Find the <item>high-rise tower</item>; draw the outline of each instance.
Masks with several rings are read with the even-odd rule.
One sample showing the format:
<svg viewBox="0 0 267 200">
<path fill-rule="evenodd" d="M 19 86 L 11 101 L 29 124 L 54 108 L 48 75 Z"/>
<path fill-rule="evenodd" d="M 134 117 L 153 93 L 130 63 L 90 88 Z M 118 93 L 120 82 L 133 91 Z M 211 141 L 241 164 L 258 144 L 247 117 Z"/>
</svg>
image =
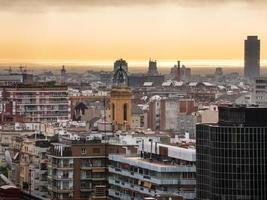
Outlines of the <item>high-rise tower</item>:
<svg viewBox="0 0 267 200">
<path fill-rule="evenodd" d="M 257 107 L 230 106 L 226 107 L 219 107 L 219 122 L 216 124 L 199 124 L 196 128 L 196 152 L 197 182 L 197 200 L 263 200 L 267 199 L 267 144 L 267 108 Z"/>
<path fill-rule="evenodd" d="M 249 36 L 248 35 L 247 40 L 245 40 L 244 54 L 245 60 L 244 71 L 244 75 L 245 77 L 251 79 L 260 76 L 260 41 L 258 38 L 258 36 Z"/>
</svg>

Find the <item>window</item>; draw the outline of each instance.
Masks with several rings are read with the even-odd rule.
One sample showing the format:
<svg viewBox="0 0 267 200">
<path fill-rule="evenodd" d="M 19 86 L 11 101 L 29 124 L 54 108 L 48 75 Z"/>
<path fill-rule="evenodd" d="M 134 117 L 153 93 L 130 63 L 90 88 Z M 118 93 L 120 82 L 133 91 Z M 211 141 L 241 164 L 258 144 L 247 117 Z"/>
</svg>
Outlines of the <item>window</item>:
<svg viewBox="0 0 267 200">
<path fill-rule="evenodd" d="M 93 148 L 92 151 L 94 153 L 100 153 L 100 148 Z"/>
<path fill-rule="evenodd" d="M 124 118 L 123 116 L 124 121 L 127 121 L 128 107 L 128 105 L 126 104 L 124 104 L 123 109 L 123 114 Z"/>
<path fill-rule="evenodd" d="M 81 148 L 81 155 L 86 155 L 86 148 Z"/>
<path fill-rule="evenodd" d="M 112 104 L 112 120 L 115 120 L 115 106 L 116 105 Z"/>
<path fill-rule="evenodd" d="M 69 174 L 68 171 L 63 171 L 63 178 L 69 178 Z"/>
</svg>

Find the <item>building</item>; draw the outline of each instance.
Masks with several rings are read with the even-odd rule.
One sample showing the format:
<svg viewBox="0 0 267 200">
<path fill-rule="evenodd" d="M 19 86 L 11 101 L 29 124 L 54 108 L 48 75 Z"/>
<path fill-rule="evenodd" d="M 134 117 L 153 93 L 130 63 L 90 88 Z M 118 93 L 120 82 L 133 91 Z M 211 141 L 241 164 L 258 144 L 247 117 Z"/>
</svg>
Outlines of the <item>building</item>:
<svg viewBox="0 0 267 200">
<path fill-rule="evenodd" d="M 111 115 L 112 120 L 118 127 L 120 129 L 130 128 L 131 127 L 132 105 L 132 95 L 131 91 L 128 86 L 128 78 L 127 73 L 121 66 L 115 73 L 113 79 L 113 84 L 114 84 L 110 93 L 111 99 Z"/>
<path fill-rule="evenodd" d="M 21 200 L 22 198 L 22 194 L 21 190 L 14 185 L 5 175 L 1 174 L 0 175 L 0 198 L 4 200 Z"/>
<path fill-rule="evenodd" d="M 58 120 L 66 120 L 71 118 L 70 102 L 69 100 L 67 86 L 63 86 L 55 85 L 51 83 L 45 83 L 47 84 L 27 85 L 19 85 L 12 87 L 4 87 L 0 89 L 0 100 L 1 104 L 0 108 L 0 113 L 1 115 L 0 120 L 4 122 L 8 121 L 23 122 L 54 122 Z"/>
<path fill-rule="evenodd" d="M 155 61 L 149 60 L 149 65 L 147 74 L 150 75 L 159 75 L 159 73 L 157 67 L 157 61 Z"/>
<path fill-rule="evenodd" d="M 127 73 L 128 71 L 128 64 L 126 60 L 122 59 L 119 59 L 114 62 L 114 67 L 113 72 L 115 73 L 121 66 Z"/>
<path fill-rule="evenodd" d="M 63 64 L 61 71 L 60 78 L 60 82 L 61 84 L 65 84 L 66 78 L 66 70 L 64 65 Z"/>
<path fill-rule="evenodd" d="M 107 155 L 110 153 L 126 153 L 127 147 L 128 146 L 112 145 L 101 143 L 101 140 L 85 140 L 85 138 L 81 138 L 81 140 L 66 140 L 61 143 L 53 143 L 48 153 L 48 157 L 49 161 L 48 166 L 48 187 L 50 199 L 80 199 L 85 198 L 98 199 L 100 200 L 107 199 Z"/>
<path fill-rule="evenodd" d="M 108 87 L 112 86 L 112 74 L 111 72 L 107 72 L 101 71 L 99 77 L 100 75 L 100 80 L 104 85 Z"/>
<path fill-rule="evenodd" d="M 149 104 L 149 108 L 147 116 L 148 124 L 148 128 L 151 128 L 153 130 L 171 130 L 178 131 L 183 134 L 186 131 L 190 131 L 191 134 L 194 135 L 194 129 L 195 123 L 191 123 L 194 116 L 190 115 L 196 111 L 195 101 L 191 99 L 168 98 L 162 98 L 156 95 L 151 98 Z M 190 122 L 190 127 L 188 123 L 186 122 Z"/>
<path fill-rule="evenodd" d="M 200 123 L 217 123 L 218 121 L 218 107 L 215 105 L 211 105 L 207 107 L 204 107 L 198 110 L 195 114 L 195 115 L 197 118 L 197 122 Z"/>
<path fill-rule="evenodd" d="M 245 39 L 245 49 L 244 47 L 245 55 L 245 62 L 244 73 L 245 77 L 251 79 L 260 76 L 260 41 L 257 36 L 249 36 L 248 36 L 246 41 Z"/>
<path fill-rule="evenodd" d="M 215 69 L 215 74 L 214 72 L 215 76 L 219 77 L 217 76 L 222 76 L 223 74 L 223 68 L 219 67 Z"/>
<path fill-rule="evenodd" d="M 24 73 L 23 74 L 17 73 L 14 73 L 10 74 L 1 74 L 0 77 L 0 86 L 14 86 L 18 84 L 25 83 L 23 84 L 28 84 L 32 83 L 33 79 L 33 75 L 32 74 Z"/>
<path fill-rule="evenodd" d="M 144 127 L 144 113 L 142 109 L 137 105 L 136 104 L 132 104 L 132 115 L 131 119 L 132 119 L 131 125 L 131 129 L 142 128 Z"/>
<path fill-rule="evenodd" d="M 195 176 L 196 171 L 195 162 L 195 149 L 189 149 L 152 142 L 152 139 L 151 142 L 141 142 L 139 149 L 142 155 L 109 155 L 110 164 L 109 171 L 109 185 L 110 183 L 109 195 L 111 199 L 118 199 L 125 200 L 129 199 L 138 200 L 142 200 L 149 197 L 153 197 L 157 199 L 163 198 L 168 199 L 187 200 L 195 198 L 195 183 L 196 185 Z"/>
<path fill-rule="evenodd" d="M 267 182 L 266 154 L 267 148 L 267 108 L 234 106 L 219 107 L 219 122 L 214 124 L 197 124 L 196 141 L 197 191 L 197 200 L 202 200 L 243 199 L 263 200 L 267 198 L 267 190 L 266 192 Z"/>
<path fill-rule="evenodd" d="M 262 105 L 267 105 L 267 77 L 257 77 L 255 81 L 254 88 L 254 92 L 253 96 L 254 98 L 253 100 L 255 104 Z"/>
<path fill-rule="evenodd" d="M 165 78 L 164 75 L 159 75 L 161 74 L 155 75 L 144 74 L 138 73 L 133 73 L 128 76 L 129 80 L 128 85 L 129 83 L 129 87 L 134 88 L 138 88 L 142 87 L 148 82 L 152 84 L 154 86 L 161 86 L 161 85 L 164 81 Z"/>
<path fill-rule="evenodd" d="M 47 165 L 48 161 L 46 153 L 49 147 L 49 142 L 45 140 L 24 139 L 26 140 L 21 141 L 22 144 L 18 150 L 17 148 L 17 153 L 19 156 L 19 184 L 20 188 L 40 197 L 48 197 L 47 178 L 48 173 L 47 169 Z"/>
<path fill-rule="evenodd" d="M 179 82 L 180 81 L 189 81 L 191 77 L 191 69 L 186 67 L 187 66 L 183 65 L 181 67 L 181 62 L 179 61 L 178 60 L 177 65 L 173 65 L 175 66 L 171 68 L 171 70 L 170 74 L 172 75 L 173 79 Z"/>
</svg>

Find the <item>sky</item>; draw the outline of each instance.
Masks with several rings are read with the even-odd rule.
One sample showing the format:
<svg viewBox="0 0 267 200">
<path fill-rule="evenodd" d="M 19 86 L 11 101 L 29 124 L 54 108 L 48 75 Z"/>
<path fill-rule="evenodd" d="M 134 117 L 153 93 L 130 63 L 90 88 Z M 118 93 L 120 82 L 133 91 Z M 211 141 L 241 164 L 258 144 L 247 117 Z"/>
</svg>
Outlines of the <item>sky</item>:
<svg viewBox="0 0 267 200">
<path fill-rule="evenodd" d="M 267 30 L 266 26 L 267 10 L 267 0 L 56 0 L 0 0 L 0 62 L 4 63 L 13 62 L 53 62 L 69 60 L 82 63 L 88 61 L 92 63 L 113 60 L 123 57 L 127 60 L 146 60 L 150 58 L 160 60 L 216 60 L 231 59 L 239 60 L 243 59 L 243 42 L 247 35 L 258 35 L 261 40 L 261 58 L 267 58 Z"/>
</svg>

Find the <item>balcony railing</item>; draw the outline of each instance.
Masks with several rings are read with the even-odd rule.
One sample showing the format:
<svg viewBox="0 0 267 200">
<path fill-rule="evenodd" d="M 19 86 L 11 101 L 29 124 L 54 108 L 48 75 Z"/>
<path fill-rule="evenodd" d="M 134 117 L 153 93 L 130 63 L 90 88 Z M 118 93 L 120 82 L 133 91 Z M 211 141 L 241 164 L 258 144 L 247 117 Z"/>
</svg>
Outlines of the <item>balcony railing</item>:
<svg viewBox="0 0 267 200">
<path fill-rule="evenodd" d="M 137 173 L 130 172 L 130 171 L 117 168 L 109 167 L 109 172 L 112 173 L 119 174 L 125 176 L 130 177 L 134 179 L 140 179 L 140 180 L 152 182 L 152 183 L 160 185 L 174 185 L 178 184 L 191 185 L 196 185 L 196 180 L 192 178 L 193 179 L 189 178 L 162 178 L 151 176 L 146 175 Z"/>
<path fill-rule="evenodd" d="M 109 196 L 110 196 L 121 199 L 126 200 L 131 200 L 134 198 L 130 196 L 131 195 L 121 193 L 112 189 L 109 189 Z"/>
<path fill-rule="evenodd" d="M 64 164 L 56 163 L 52 163 L 52 167 L 54 168 L 67 169 L 65 170 L 72 169 L 73 168 L 73 164 L 72 163 L 70 164 Z"/>
<path fill-rule="evenodd" d="M 109 184 L 115 185 L 120 187 L 123 188 L 124 188 L 137 191 L 137 192 L 145 194 L 149 196 L 170 196 L 182 196 L 186 199 L 195 199 L 195 191 L 186 192 L 182 191 L 177 192 L 169 191 L 165 191 L 157 189 L 152 189 L 126 182 L 109 177 L 108 182 L 109 180 Z M 118 196 L 117 194 L 116 196 Z"/>
</svg>

